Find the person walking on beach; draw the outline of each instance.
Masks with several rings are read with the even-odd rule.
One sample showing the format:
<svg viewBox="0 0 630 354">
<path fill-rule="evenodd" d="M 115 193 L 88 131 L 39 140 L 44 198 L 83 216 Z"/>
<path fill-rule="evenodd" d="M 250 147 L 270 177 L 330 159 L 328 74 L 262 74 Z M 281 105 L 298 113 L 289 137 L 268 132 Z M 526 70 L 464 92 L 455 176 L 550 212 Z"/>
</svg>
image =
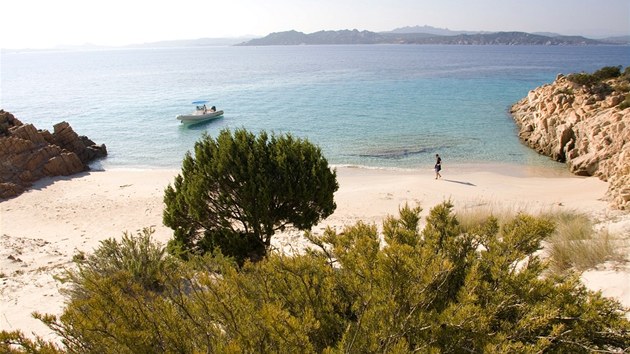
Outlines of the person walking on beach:
<svg viewBox="0 0 630 354">
<path fill-rule="evenodd" d="M 435 179 L 437 179 L 442 177 L 440 173 L 441 169 L 441 159 L 439 155 L 440 154 L 436 154 L 436 163 L 434 167 L 436 175 Z"/>
</svg>

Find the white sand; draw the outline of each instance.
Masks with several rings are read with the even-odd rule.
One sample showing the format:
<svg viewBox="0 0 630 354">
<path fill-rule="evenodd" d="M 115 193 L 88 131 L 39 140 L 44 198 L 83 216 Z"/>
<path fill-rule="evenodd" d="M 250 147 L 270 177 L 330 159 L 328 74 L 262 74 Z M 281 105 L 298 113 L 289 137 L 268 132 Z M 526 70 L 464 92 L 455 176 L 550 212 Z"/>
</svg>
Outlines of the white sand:
<svg viewBox="0 0 630 354">
<path fill-rule="evenodd" d="M 88 173 L 72 178 L 56 178 L 38 182 L 34 188 L 20 196 L 0 203 L 0 330 L 21 330 L 27 334 L 34 333 L 48 339 L 56 338 L 47 327 L 31 317 L 33 311 L 60 314 L 64 305 L 64 298 L 59 292 L 60 284 L 52 277 L 72 265 L 72 257 L 80 251 L 91 252 L 103 239 L 121 236 L 124 230 L 135 233 L 144 227 L 155 227 L 155 240 L 166 243 L 172 231 L 162 225 L 163 190 L 180 170 L 109 170 Z M 340 188 L 335 197 L 337 208 L 335 213 L 312 230 L 318 235 L 327 225 L 339 229 L 360 220 L 379 224 L 387 215 L 396 214 L 403 203 L 423 206 L 423 218 L 432 206 L 449 199 L 454 202 L 456 211 L 482 206 L 487 209 L 537 212 L 556 210 L 569 210 L 587 213 L 617 234 L 630 240 L 630 215 L 609 209 L 603 199 L 607 185 L 595 178 L 577 177 L 562 173 L 510 168 L 509 173 L 478 165 L 476 170 L 454 167 L 443 171 L 443 179 L 435 180 L 432 170 L 412 171 L 340 167 L 337 172 Z M 626 306 L 630 306 L 630 268 L 617 265 L 587 272 L 583 279 L 591 289 L 601 289 L 604 295 L 617 298 Z M 275 237 L 274 245 L 280 249 L 301 248 L 305 245 L 300 233 L 293 232 Z"/>
</svg>

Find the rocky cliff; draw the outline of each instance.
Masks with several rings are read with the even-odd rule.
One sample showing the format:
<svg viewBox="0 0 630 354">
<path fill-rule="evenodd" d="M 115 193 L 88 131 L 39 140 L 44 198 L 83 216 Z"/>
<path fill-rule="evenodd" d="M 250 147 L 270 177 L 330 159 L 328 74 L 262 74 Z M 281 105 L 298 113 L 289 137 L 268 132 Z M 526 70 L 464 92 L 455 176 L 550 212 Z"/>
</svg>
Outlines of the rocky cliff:
<svg viewBox="0 0 630 354">
<path fill-rule="evenodd" d="M 0 110 L 0 199 L 10 198 L 20 194 L 30 187 L 32 183 L 44 177 L 65 176 L 88 170 L 88 164 L 95 159 L 105 157 L 107 153 L 105 145 L 97 145 L 85 136 L 78 136 L 66 121 L 55 125 L 53 134 L 46 130 L 39 130 L 30 124 L 24 124 L 10 113 Z"/>
<path fill-rule="evenodd" d="M 561 162 L 566 162 L 571 172 L 584 176 L 596 176 L 609 183 L 607 196 L 615 208 L 630 210 L 630 107 L 630 84 L 626 68 L 626 74 L 616 77 L 585 83 L 574 78 L 593 78 L 587 74 L 559 75 L 553 83 L 539 87 L 529 92 L 528 96 L 512 106 L 511 112 L 520 129 L 519 136 L 528 145 L 539 152 Z"/>
</svg>

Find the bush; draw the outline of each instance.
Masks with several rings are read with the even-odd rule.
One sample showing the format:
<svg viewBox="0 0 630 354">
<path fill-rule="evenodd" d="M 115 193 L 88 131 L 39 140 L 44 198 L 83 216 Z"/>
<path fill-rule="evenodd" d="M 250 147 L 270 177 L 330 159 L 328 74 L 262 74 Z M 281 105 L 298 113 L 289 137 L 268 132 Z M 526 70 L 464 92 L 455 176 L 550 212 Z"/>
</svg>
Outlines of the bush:
<svg viewBox="0 0 630 354">
<path fill-rule="evenodd" d="M 62 337 L 69 352 L 130 353 L 161 352 L 297 352 L 301 353 L 464 352 L 539 352 L 582 353 L 600 351 L 621 352 L 630 346 L 630 325 L 620 304 L 585 289 L 576 277 L 547 276 L 545 264 L 535 253 L 541 247 L 539 243 L 553 232 L 553 225 L 549 220 L 520 214 L 500 225 L 494 217 L 488 217 L 463 232 L 450 203 L 443 203 L 430 210 L 424 230 L 419 229 L 419 208 L 402 207 L 399 218 L 390 217 L 383 223 L 383 234 L 386 244 L 382 244 L 375 225 L 359 223 L 338 233 L 328 228 L 321 237 L 307 235 L 319 249 L 291 257 L 273 253 L 258 263 L 245 263 L 241 268 L 220 257 L 193 258 L 168 272 L 163 292 L 155 293 L 139 285 L 130 287 L 128 281 L 134 279 L 127 270 L 102 277 L 86 271 L 77 286 L 88 286 L 89 297 L 72 298 L 62 316 L 43 318 L 54 331 Z"/>
<path fill-rule="evenodd" d="M 588 94 L 595 95 L 599 96 L 599 99 L 602 99 L 612 93 L 614 90 L 609 84 L 605 83 L 598 83 L 590 86 L 587 90 Z"/>
<path fill-rule="evenodd" d="M 581 72 L 583 73 L 576 73 L 567 75 L 567 80 L 568 80 L 577 84 L 587 86 L 592 85 L 598 82 L 598 80 L 592 75 L 587 73 Z"/>
<path fill-rule="evenodd" d="M 127 272 L 134 282 L 147 289 L 157 291 L 163 286 L 163 274 L 167 272 L 169 261 L 166 256 L 164 248 L 159 244 L 152 241 L 152 235 L 154 231 L 152 228 L 146 228 L 134 235 L 124 232 L 121 242 L 111 238 L 100 242 L 100 246 L 93 254 L 86 258 L 84 254 L 73 258 L 79 267 L 78 273 L 73 271 L 66 272 L 66 276 L 62 277 L 62 281 L 69 281 L 80 284 L 80 280 L 89 277 L 85 273 L 93 273 L 94 277 L 109 278 L 121 272 Z M 72 292 L 75 297 L 80 296 L 75 291 L 85 286 L 77 286 Z"/>
<path fill-rule="evenodd" d="M 593 77 L 600 81 L 618 77 L 621 76 L 621 66 L 609 66 L 601 68 L 593 73 Z"/>
<path fill-rule="evenodd" d="M 621 66 L 608 66 L 600 69 L 596 71 L 592 74 L 584 73 L 585 72 L 579 73 L 569 74 L 566 78 L 570 81 L 582 85 L 589 86 L 594 85 L 600 83 L 604 80 L 615 78 L 621 76 Z"/>
<path fill-rule="evenodd" d="M 621 82 L 614 86 L 615 91 L 619 92 L 623 94 L 630 92 L 630 84 L 628 83 Z"/>
<path fill-rule="evenodd" d="M 46 341 L 39 337 L 32 339 L 26 336 L 20 331 L 7 332 L 3 330 L 4 331 L 0 331 L 0 353 L 7 354 L 22 354 L 26 353 L 41 354 L 62 354 L 67 352 L 53 343 Z"/>
<path fill-rule="evenodd" d="M 188 153 L 183 162 L 182 173 L 176 177 L 174 183 L 166 188 L 164 200 L 166 205 L 163 221 L 176 232 L 170 246 L 171 251 L 185 254 L 210 252 L 217 248 L 226 255 L 234 257 L 242 263 L 246 259 L 258 260 L 265 255 L 270 246 L 271 238 L 275 232 L 289 226 L 304 230 L 310 228 L 335 210 L 333 195 L 338 188 L 335 172 L 330 169 L 319 148 L 305 140 L 296 139 L 289 135 L 269 137 L 264 131 L 257 136 L 243 129 L 238 129 L 233 134 L 228 130 L 222 130 L 216 140 L 206 135 L 195 146 L 195 157 Z"/>
<path fill-rule="evenodd" d="M 559 89 L 554 92 L 554 95 L 561 94 L 567 95 L 571 96 L 575 94 L 574 93 L 573 89 L 569 88 L 561 88 L 563 89 Z"/>
<path fill-rule="evenodd" d="M 630 107 L 630 94 L 628 94 L 625 96 L 625 100 L 618 105 L 618 108 L 621 110 L 625 109 L 629 107 Z"/>
</svg>

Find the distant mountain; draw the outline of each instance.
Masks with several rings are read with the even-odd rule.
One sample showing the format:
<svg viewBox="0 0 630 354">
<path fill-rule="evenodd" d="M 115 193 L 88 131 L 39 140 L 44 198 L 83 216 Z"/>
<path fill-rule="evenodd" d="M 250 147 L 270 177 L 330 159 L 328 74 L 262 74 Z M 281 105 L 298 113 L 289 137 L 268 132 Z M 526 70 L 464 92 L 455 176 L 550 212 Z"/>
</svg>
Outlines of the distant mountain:
<svg viewBox="0 0 630 354">
<path fill-rule="evenodd" d="M 287 45 L 323 45 L 346 44 L 447 44 L 470 45 L 588 45 L 611 44 L 611 42 L 600 41 L 578 36 L 557 36 L 553 37 L 522 32 L 503 32 L 448 35 L 439 35 L 423 33 L 407 32 L 396 33 L 392 32 L 383 32 L 379 33 L 367 31 L 360 31 L 356 30 L 323 31 L 307 34 L 293 30 L 289 31 L 272 33 L 265 37 L 252 39 L 246 42 L 238 44 L 244 46 Z"/>
<path fill-rule="evenodd" d="M 562 36 L 562 35 L 557 33 L 551 32 L 533 32 L 532 34 L 540 35 L 550 37 L 555 37 Z"/>
<path fill-rule="evenodd" d="M 305 34 L 294 30 L 282 32 L 271 33 L 265 37 L 252 39 L 238 45 L 251 46 L 276 45 L 309 45 L 332 44 L 375 44 L 388 42 L 386 36 L 378 33 L 367 31 L 360 31 L 356 30 L 325 31 L 321 31 L 309 34 Z"/>
<path fill-rule="evenodd" d="M 477 31 L 453 31 L 446 28 L 438 28 L 426 25 L 422 26 L 408 26 L 394 29 L 394 30 L 382 33 L 395 33 L 399 34 L 420 33 L 437 35 L 444 36 L 448 36 L 464 34 L 470 34 L 489 33 L 491 32 Z"/>
<path fill-rule="evenodd" d="M 600 39 L 600 41 L 612 44 L 619 44 L 630 45 L 630 35 L 626 36 L 622 36 L 610 37 Z"/>
<path fill-rule="evenodd" d="M 486 34 L 474 34 L 470 35 L 466 34 L 453 36 L 435 37 L 418 44 L 453 44 L 476 45 L 591 45 L 604 44 L 603 42 L 579 36 L 563 36 L 551 37 L 521 32 L 498 32 Z"/>
</svg>

